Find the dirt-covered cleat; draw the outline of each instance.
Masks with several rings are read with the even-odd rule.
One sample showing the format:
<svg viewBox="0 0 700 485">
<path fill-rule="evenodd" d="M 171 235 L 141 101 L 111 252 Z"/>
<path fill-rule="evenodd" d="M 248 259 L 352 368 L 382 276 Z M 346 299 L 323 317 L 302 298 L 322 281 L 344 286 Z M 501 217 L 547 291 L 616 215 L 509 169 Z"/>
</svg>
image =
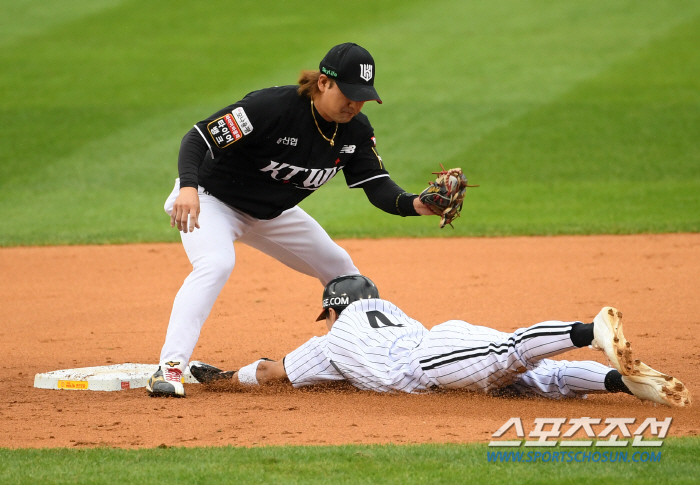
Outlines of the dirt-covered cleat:
<svg viewBox="0 0 700 485">
<path fill-rule="evenodd" d="M 638 399 L 648 400 L 669 406 L 682 407 L 689 406 L 692 402 L 689 390 L 682 382 L 671 376 L 659 372 L 653 369 L 642 362 L 636 361 L 632 375 L 622 375 L 622 381 Z"/>
<path fill-rule="evenodd" d="M 634 358 L 630 343 L 625 339 L 622 329 L 622 313 L 612 307 L 604 307 L 594 319 L 594 337 L 591 347 L 602 350 L 613 367 L 619 371 L 622 376 L 622 381 L 633 394 L 640 399 L 654 402 L 671 406 L 683 407 L 691 405 L 691 397 L 688 388 L 674 377 L 664 374 L 653 369 L 639 360 Z"/>
<path fill-rule="evenodd" d="M 602 350 L 613 367 L 620 372 L 623 376 L 632 374 L 634 367 L 634 361 L 632 357 L 631 343 L 625 339 L 622 329 L 622 313 L 612 307 L 604 307 L 594 319 L 594 338 L 591 344 L 591 348 Z"/>
<path fill-rule="evenodd" d="M 214 366 L 198 361 L 192 361 L 189 365 L 191 374 L 202 384 L 209 384 L 223 380 L 231 380 L 236 371 L 224 371 Z"/>
<path fill-rule="evenodd" d="M 163 366 L 159 366 L 158 370 L 151 376 L 147 384 L 146 388 L 150 396 L 155 397 L 185 397 L 182 372 L 179 368 L 173 367 L 166 367 L 163 371 Z"/>
</svg>

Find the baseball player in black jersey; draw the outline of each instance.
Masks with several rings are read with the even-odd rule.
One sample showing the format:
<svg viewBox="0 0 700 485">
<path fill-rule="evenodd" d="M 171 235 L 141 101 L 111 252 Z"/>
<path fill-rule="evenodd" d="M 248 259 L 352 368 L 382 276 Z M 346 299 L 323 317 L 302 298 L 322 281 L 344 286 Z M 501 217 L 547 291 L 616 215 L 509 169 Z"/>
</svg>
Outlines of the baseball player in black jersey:
<svg viewBox="0 0 700 485">
<path fill-rule="evenodd" d="M 280 361 L 259 360 L 234 372 L 224 372 L 213 366 L 195 361 L 190 363 L 190 371 L 200 382 L 208 383 L 224 381 L 239 385 L 258 385 L 273 381 L 290 382 L 295 388 L 330 381 L 346 380 L 359 389 L 383 392 L 400 391 L 413 393 L 438 388 L 465 389 L 498 393 L 505 389 L 518 394 L 543 396 L 554 399 L 584 397 L 589 393 L 625 392 L 643 399 L 671 406 L 689 406 L 691 401 L 689 390 L 678 380 L 655 370 L 633 358 L 631 349 L 622 332 L 621 313 L 612 307 L 604 307 L 591 323 L 548 321 L 507 333 L 457 320 L 452 320 L 435 326 L 429 331 L 390 302 L 380 299 L 376 285 L 360 274 L 336 277 L 324 288 L 323 309 L 319 320 L 325 318 L 329 333 L 322 337 L 314 337 Z M 593 361 L 553 360 L 549 358 L 586 345 L 604 351 L 612 367 Z"/>
<path fill-rule="evenodd" d="M 346 251 L 333 242 L 320 225 L 297 205 L 341 171 L 349 188 L 362 187 L 372 204 L 389 213 L 402 216 L 433 215 L 433 211 L 393 182 L 377 150 L 373 128 L 361 110 L 366 101 L 382 102 L 374 87 L 375 63 L 368 51 L 355 44 L 347 43 L 333 47 L 322 60 L 317 71 L 303 71 L 298 86 L 274 87 L 253 92 L 195 125 L 183 138 L 178 159 L 179 176 L 165 206 L 173 227 L 177 226 L 193 269 L 176 296 L 159 362 L 159 368 L 146 387 L 151 395 L 185 397 L 182 376 L 198 339 L 201 328 L 235 264 L 234 241 L 240 241 L 260 250 L 299 272 L 318 278 L 324 286 L 337 275 L 359 273 Z"/>
</svg>

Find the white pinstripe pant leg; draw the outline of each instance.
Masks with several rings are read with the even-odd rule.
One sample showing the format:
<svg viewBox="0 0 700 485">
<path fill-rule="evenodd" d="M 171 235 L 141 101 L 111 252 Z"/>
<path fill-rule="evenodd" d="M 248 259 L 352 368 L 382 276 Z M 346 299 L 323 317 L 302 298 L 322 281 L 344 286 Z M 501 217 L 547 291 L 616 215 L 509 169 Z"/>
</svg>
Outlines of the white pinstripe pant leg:
<svg viewBox="0 0 700 485">
<path fill-rule="evenodd" d="M 522 328 L 515 331 L 509 339 L 509 346 L 511 342 L 520 361 L 524 363 L 528 368 L 543 359 L 557 355 L 576 348 L 571 340 L 570 334 L 572 327 L 575 322 L 546 321 L 527 328 Z"/>
<path fill-rule="evenodd" d="M 558 361 L 543 359 L 537 366 L 523 374 L 519 378 L 512 386 L 524 394 L 534 394 L 554 399 L 565 398 L 583 397 L 589 393 L 606 392 L 605 383 L 605 377 L 612 369 L 602 364 L 592 361 L 568 361 L 564 360 Z"/>
<path fill-rule="evenodd" d="M 511 335 L 491 328 L 472 325 L 462 321 L 452 320 L 433 327 L 417 349 L 421 367 L 434 384 L 448 388 L 465 388 L 477 391 L 504 386 L 512 383 L 514 371 L 522 365 L 506 342 Z"/>
<path fill-rule="evenodd" d="M 436 326 L 430 331 L 428 337 L 420 344 L 421 366 L 435 384 L 449 388 L 466 388 L 474 390 L 489 390 L 512 384 L 524 370 L 534 368 L 541 359 L 562 353 L 575 347 L 570 338 L 570 330 L 574 322 L 549 321 L 518 330 L 512 334 L 502 332 L 486 327 L 476 326 L 460 321 L 453 320 Z"/>
</svg>

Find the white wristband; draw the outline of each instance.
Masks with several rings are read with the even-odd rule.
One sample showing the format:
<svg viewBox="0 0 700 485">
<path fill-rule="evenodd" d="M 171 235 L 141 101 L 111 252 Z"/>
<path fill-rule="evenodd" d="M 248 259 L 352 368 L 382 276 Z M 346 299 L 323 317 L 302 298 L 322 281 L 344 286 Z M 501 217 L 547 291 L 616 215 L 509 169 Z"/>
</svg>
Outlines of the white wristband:
<svg viewBox="0 0 700 485">
<path fill-rule="evenodd" d="M 243 367 L 237 372 L 238 378 L 240 384 L 249 385 L 259 385 L 256 376 L 257 367 L 262 360 L 258 360 L 248 365 Z"/>
</svg>

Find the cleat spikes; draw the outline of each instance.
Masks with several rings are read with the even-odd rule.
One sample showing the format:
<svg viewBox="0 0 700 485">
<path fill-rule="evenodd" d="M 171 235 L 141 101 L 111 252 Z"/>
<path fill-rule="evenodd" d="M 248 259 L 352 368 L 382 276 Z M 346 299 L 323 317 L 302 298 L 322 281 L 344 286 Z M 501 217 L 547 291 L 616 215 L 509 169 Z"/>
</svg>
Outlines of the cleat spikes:
<svg viewBox="0 0 700 485">
<path fill-rule="evenodd" d="M 594 337 L 590 347 L 603 351 L 610 365 L 622 374 L 622 381 L 634 396 L 641 400 L 646 400 L 674 407 L 690 406 L 692 402 L 690 391 L 676 378 L 657 371 L 635 358 L 629 341 L 624 337 L 621 318 L 623 313 L 611 307 L 604 307 L 594 319 Z"/>
</svg>

